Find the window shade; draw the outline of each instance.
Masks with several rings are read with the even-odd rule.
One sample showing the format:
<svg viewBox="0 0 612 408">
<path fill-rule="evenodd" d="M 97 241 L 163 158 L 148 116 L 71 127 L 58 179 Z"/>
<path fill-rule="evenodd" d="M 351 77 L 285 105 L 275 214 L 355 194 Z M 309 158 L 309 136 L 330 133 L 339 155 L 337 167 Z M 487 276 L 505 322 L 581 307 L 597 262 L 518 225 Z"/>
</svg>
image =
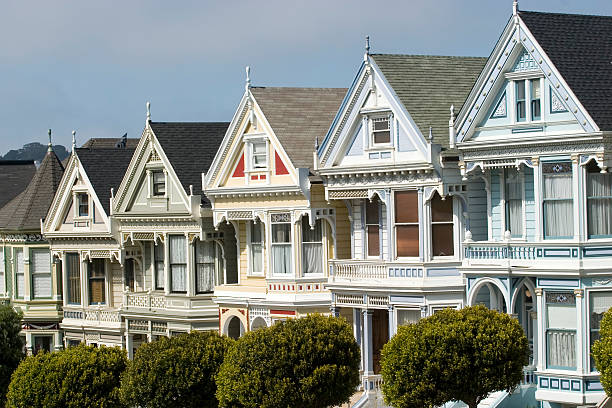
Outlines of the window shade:
<svg viewBox="0 0 612 408">
<path fill-rule="evenodd" d="M 32 276 L 33 290 L 33 294 L 34 298 L 48 298 L 52 296 L 51 277 L 51 263 L 49 250 L 45 249 L 32 249 L 31 254 L 30 267 Z"/>
<path fill-rule="evenodd" d="M 171 283 L 172 291 L 181 292 L 186 291 L 186 243 L 185 236 L 171 235 L 169 238 L 170 263 Z"/>
</svg>

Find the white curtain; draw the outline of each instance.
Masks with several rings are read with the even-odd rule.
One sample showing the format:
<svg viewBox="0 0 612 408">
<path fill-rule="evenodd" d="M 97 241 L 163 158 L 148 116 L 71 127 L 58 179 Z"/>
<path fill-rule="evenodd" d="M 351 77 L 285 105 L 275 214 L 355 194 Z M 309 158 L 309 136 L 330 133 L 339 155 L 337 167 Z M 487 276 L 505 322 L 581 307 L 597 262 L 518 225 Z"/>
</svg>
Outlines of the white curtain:
<svg viewBox="0 0 612 408">
<path fill-rule="evenodd" d="M 35 249 L 31 251 L 31 269 L 33 285 L 33 294 L 34 298 L 49 298 L 52 296 L 51 289 L 51 263 L 49 250 L 45 249 Z"/>
<path fill-rule="evenodd" d="M 274 274 L 289 274 L 291 271 L 291 244 L 272 244 L 272 251 L 274 270 L 273 269 Z"/>
<path fill-rule="evenodd" d="M 612 235 L 612 174 L 592 173 L 588 173 L 587 181 L 588 221 L 588 234 L 591 236 L 608 236 Z"/>
<path fill-rule="evenodd" d="M 196 245 L 196 292 L 201 293 L 213 291 L 215 284 L 215 242 L 208 242 L 198 241 Z"/>
<path fill-rule="evenodd" d="M 322 225 L 321 220 L 316 220 L 314 227 L 314 229 L 311 229 L 308 216 L 302 217 L 302 252 L 303 274 L 323 274 L 323 258 Z"/>
<path fill-rule="evenodd" d="M 397 326 L 400 326 L 418 322 L 421 316 L 421 311 L 419 310 L 401 309 L 397 309 Z"/>
<path fill-rule="evenodd" d="M 559 175 L 544 175 L 544 206 L 545 228 L 545 237 L 573 237 L 573 222 L 574 218 L 573 213 L 572 174 L 561 174 Z"/>
<path fill-rule="evenodd" d="M 590 293 L 590 328 L 591 330 L 600 328 L 600 323 L 604 313 L 612 307 L 612 292 L 608 291 L 594 291 Z"/>
<path fill-rule="evenodd" d="M 155 277 L 155 289 L 164 289 L 165 285 L 165 281 L 164 258 L 165 257 L 164 250 L 164 244 L 160 242 L 156 246 L 154 243 L 154 255 Z"/>
<path fill-rule="evenodd" d="M 510 231 L 513 236 L 522 236 L 523 232 L 523 214 L 522 210 L 523 188 L 519 173 L 516 171 L 511 172 L 507 170 L 506 175 L 506 197 L 507 215 L 508 219 L 506 228 Z"/>
<path fill-rule="evenodd" d="M 567 367 L 569 368 L 576 367 L 576 335 L 575 331 L 554 330 L 549 329 L 547 333 L 548 343 L 548 356 L 547 367 Z"/>
<path fill-rule="evenodd" d="M 263 273 L 263 251 L 262 232 L 263 226 L 261 222 L 255 223 L 251 222 L 250 246 L 251 254 L 251 273 Z"/>
<path fill-rule="evenodd" d="M 15 253 L 16 271 L 17 289 L 17 293 L 18 297 L 24 297 L 25 293 L 25 286 L 24 265 L 24 261 L 23 250 L 19 249 Z"/>
<path fill-rule="evenodd" d="M 182 292 L 186 291 L 186 240 L 184 236 L 172 235 L 169 238 L 170 263 L 171 289 L 175 292 Z"/>
</svg>

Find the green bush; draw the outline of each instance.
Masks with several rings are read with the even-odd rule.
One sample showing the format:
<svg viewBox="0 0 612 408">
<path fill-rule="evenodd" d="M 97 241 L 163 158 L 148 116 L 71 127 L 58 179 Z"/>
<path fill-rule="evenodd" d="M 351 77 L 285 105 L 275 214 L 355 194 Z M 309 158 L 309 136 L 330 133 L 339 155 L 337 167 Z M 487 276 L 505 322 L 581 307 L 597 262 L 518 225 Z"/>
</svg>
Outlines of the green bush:
<svg viewBox="0 0 612 408">
<path fill-rule="evenodd" d="M 115 348 L 102 347 L 98 348 L 91 346 L 81 345 L 64 350 L 52 353 L 41 352 L 35 356 L 30 356 L 23 360 L 12 376 L 7 395 L 7 408 L 83 408 L 94 407 L 105 408 L 122 407 L 119 398 L 120 375 L 126 369 L 127 359 L 125 351 Z"/>
<path fill-rule="evenodd" d="M 608 396 L 612 395 L 612 312 L 609 310 L 605 312 L 600 324 L 600 337 L 594 344 L 592 348 L 592 352 L 596 367 L 600 374 L 600 381 L 605 391 Z"/>
<path fill-rule="evenodd" d="M 19 334 L 21 327 L 21 314 L 16 312 L 11 306 L 5 305 L 0 305 L 0 408 L 4 403 L 5 397 L 12 373 L 16 369 L 23 357 L 23 342 Z"/>
<path fill-rule="evenodd" d="M 360 354 L 349 325 L 344 319 L 314 315 L 282 322 L 270 327 L 247 333 L 237 341 L 227 354 L 217 377 L 217 396 L 221 407 L 269 408 L 286 407 L 302 407 L 319 408 L 332 406 L 348 401 L 359 382 L 359 372 Z"/>
<path fill-rule="evenodd" d="M 435 407 L 452 400 L 460 400 L 473 408 L 491 392 L 499 390 L 510 390 L 521 381 L 523 367 L 528 364 L 529 353 L 528 342 L 518 321 L 508 315 L 487 309 L 483 306 L 473 306 L 459 310 L 447 309 L 439 312 L 414 324 L 400 327 L 397 334 L 384 346 L 381 359 L 383 382 L 382 388 L 386 403 L 398 408 L 413 407 Z"/>
<path fill-rule="evenodd" d="M 133 361 L 129 365 L 121 380 L 121 397 L 126 405 L 145 408 L 180 407 L 217 407 L 215 378 L 226 352 L 233 342 L 230 338 L 220 336 L 215 332 L 192 332 L 171 338 L 163 337 L 156 341 L 140 346 L 137 350 Z"/>
</svg>

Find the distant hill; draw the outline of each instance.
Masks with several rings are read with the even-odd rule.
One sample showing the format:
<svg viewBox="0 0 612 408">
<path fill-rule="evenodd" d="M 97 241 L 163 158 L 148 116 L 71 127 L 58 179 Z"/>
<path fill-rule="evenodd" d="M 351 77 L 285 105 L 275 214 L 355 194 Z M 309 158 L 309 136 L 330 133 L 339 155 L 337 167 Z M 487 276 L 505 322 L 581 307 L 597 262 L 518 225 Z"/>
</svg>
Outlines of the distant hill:
<svg viewBox="0 0 612 408">
<path fill-rule="evenodd" d="M 3 156 L 0 156 L 0 159 L 9 160 L 33 160 L 41 162 L 47 152 L 48 146 L 37 142 L 32 142 L 24 145 L 21 149 L 15 150 L 11 150 Z M 68 157 L 69 153 L 63 145 L 54 145 L 53 147 L 54 151 L 60 160 L 61 161 Z"/>
</svg>

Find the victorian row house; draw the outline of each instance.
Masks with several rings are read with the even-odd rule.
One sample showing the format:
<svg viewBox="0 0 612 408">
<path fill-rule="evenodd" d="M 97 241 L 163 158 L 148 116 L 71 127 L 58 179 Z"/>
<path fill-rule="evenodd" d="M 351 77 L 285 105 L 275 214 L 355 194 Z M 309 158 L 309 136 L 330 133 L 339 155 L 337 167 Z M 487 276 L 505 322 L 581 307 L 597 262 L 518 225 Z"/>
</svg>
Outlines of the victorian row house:
<svg viewBox="0 0 612 408">
<path fill-rule="evenodd" d="M 480 304 L 516 316 L 527 335 L 532 352 L 523 383 L 515 393 L 496 392 L 481 407 L 536 406 L 546 408 L 595 406 L 604 395 L 589 349 L 598 336 L 602 315 L 612 304 L 612 178 L 607 170 L 611 165 L 612 131 L 612 18 L 518 11 L 517 3 L 489 58 L 370 54 L 369 47 L 349 89 L 251 87 L 247 68 L 247 86 L 230 123 L 152 122 L 148 114 L 141 139 L 116 142 L 97 138 L 72 153 L 64 168 L 51 150 L 25 190 L 0 210 L 0 294 L 24 312 L 23 330 L 29 351 L 58 348 L 77 342 L 124 347 L 131 357 L 138 344 L 189 330 L 212 330 L 236 338 L 247 332 L 311 313 L 331 313 L 349 320 L 361 350 L 362 393 L 353 406 L 380 406 L 380 351 L 398 327 L 446 308 Z"/>
</svg>

